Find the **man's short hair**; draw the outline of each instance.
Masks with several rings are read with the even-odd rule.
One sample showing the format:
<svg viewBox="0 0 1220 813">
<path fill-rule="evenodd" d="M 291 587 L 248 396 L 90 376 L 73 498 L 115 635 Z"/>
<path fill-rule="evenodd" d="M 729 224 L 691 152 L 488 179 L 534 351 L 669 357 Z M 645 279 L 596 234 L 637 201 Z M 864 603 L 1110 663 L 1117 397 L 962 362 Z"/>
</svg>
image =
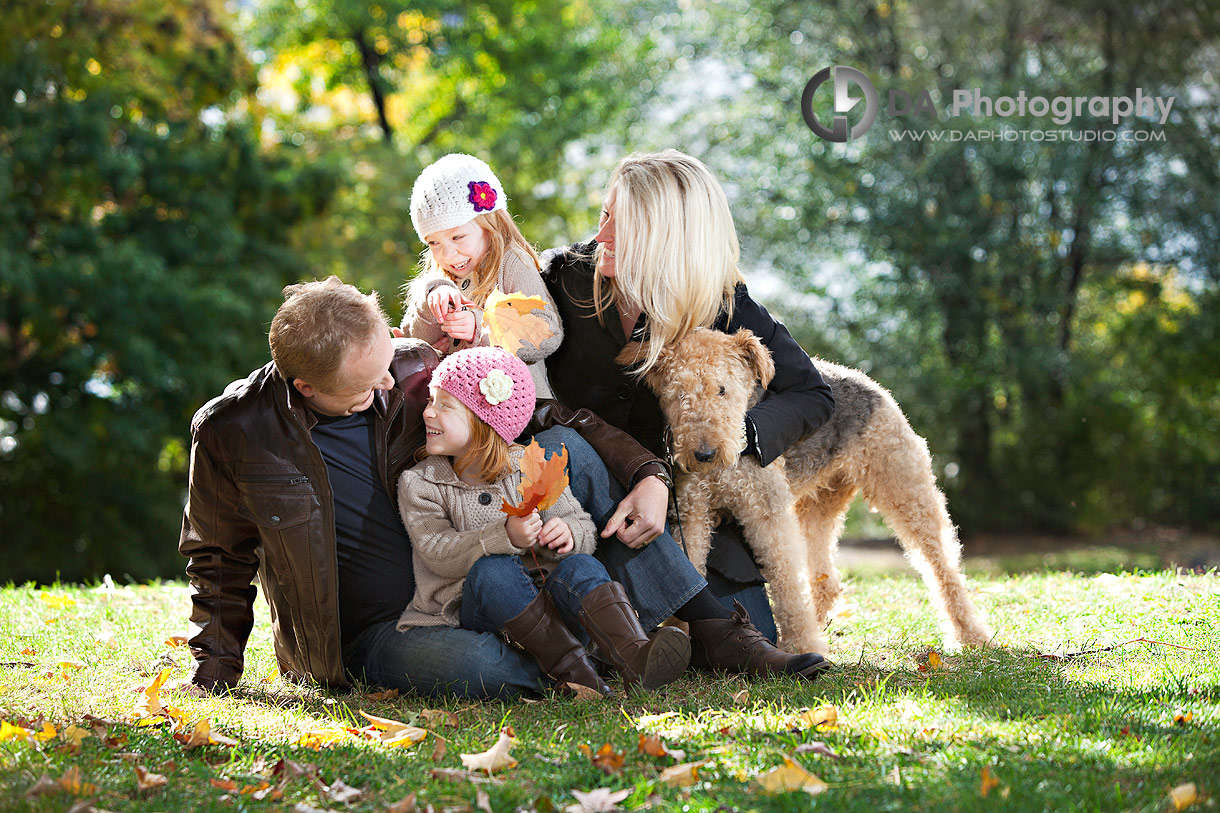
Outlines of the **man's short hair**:
<svg viewBox="0 0 1220 813">
<path fill-rule="evenodd" d="M 388 321 L 380 305 L 377 293 L 365 294 L 334 276 L 324 280 L 290 285 L 283 289 L 285 299 L 270 324 L 269 341 L 272 359 L 281 375 L 288 381 L 299 379 L 324 392 L 333 392 L 338 384 L 341 367 L 351 347 L 366 345 L 380 331 L 388 331 Z"/>
</svg>

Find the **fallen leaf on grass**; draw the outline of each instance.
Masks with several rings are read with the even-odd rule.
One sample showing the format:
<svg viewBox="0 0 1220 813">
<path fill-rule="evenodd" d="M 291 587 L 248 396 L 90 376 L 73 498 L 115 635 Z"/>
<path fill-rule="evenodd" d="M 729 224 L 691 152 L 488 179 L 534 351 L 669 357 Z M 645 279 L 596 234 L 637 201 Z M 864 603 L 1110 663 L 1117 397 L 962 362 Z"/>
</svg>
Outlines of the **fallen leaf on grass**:
<svg viewBox="0 0 1220 813">
<path fill-rule="evenodd" d="M 147 686 L 142 690 L 141 695 L 134 706 L 133 715 L 138 719 L 147 719 L 161 714 L 164 708 L 159 697 L 160 690 L 167 680 L 172 672 L 172 667 L 166 667 L 160 671 L 159 675 Z"/>
<path fill-rule="evenodd" d="M 979 792 L 982 797 L 987 797 L 990 792 L 1002 783 L 992 774 L 989 766 L 984 766 L 981 773 L 980 785 Z"/>
<path fill-rule="evenodd" d="M 796 749 L 797 754 L 811 753 L 836 759 L 841 757 L 823 742 L 816 742 L 801 744 Z"/>
<path fill-rule="evenodd" d="M 597 767 L 608 775 L 616 774 L 622 772 L 625 759 L 625 755 L 614 751 L 610 743 L 604 743 L 596 752 L 592 751 L 591 747 L 585 744 L 579 744 L 579 750 Z"/>
<path fill-rule="evenodd" d="M 348 740 L 351 735 L 346 728 L 332 727 L 309 729 L 305 731 L 297 741 L 297 745 L 315 750 Z"/>
<path fill-rule="evenodd" d="M 801 790 L 812 796 L 818 795 L 828 789 L 829 785 L 815 775 L 809 772 L 786 755 L 782 764 L 759 776 L 757 781 L 762 789 L 770 793 L 780 793 Z"/>
<path fill-rule="evenodd" d="M 413 791 L 397 803 L 391 804 L 387 809 L 386 813 L 417 813 L 416 798 L 416 792 Z"/>
<path fill-rule="evenodd" d="M 566 447 L 561 447 L 560 452 L 547 458 L 543 446 L 532 440 L 524 452 L 520 464 L 522 478 L 518 488 L 523 500 L 518 506 L 513 506 L 503 499 L 501 509 L 508 516 L 527 516 L 535 510 L 544 510 L 554 505 L 570 483 L 566 471 L 568 456 Z"/>
<path fill-rule="evenodd" d="M 173 635 L 164 640 L 164 644 L 166 647 L 173 648 L 185 646 L 187 645 L 189 640 L 188 636 L 182 635 Z"/>
<path fill-rule="evenodd" d="M 40 593 L 39 599 L 50 608 L 55 609 L 62 609 L 68 607 L 76 606 L 76 600 L 65 594 L 59 594 L 49 593 L 44 591 Z"/>
<path fill-rule="evenodd" d="M 917 656 L 918 671 L 925 673 L 931 671 L 939 670 L 944 667 L 944 663 L 940 653 L 933 649 L 929 649 L 924 656 Z"/>
<path fill-rule="evenodd" d="M 360 714 L 370 721 L 371 725 L 359 730 L 360 734 L 389 747 L 403 747 L 411 745 L 425 738 L 428 732 L 424 729 L 398 721 L 369 714 L 361 710 Z"/>
<path fill-rule="evenodd" d="M 232 747 L 238 745 L 237 741 L 211 731 L 210 722 L 205 719 L 196 722 L 190 734 L 178 732 L 173 735 L 175 739 L 182 743 L 188 751 L 201 746 L 216 744 Z"/>
<path fill-rule="evenodd" d="M 42 795 L 59 793 L 62 789 L 55 780 L 52 780 L 47 774 L 43 774 L 31 787 L 27 789 L 24 795 L 27 797 L 36 797 Z"/>
<path fill-rule="evenodd" d="M 443 738 L 434 734 L 434 737 L 436 741 L 431 758 L 434 763 L 439 763 L 444 757 L 447 752 L 447 741 Z"/>
<path fill-rule="evenodd" d="M 363 794 L 363 790 L 349 786 L 341 780 L 337 780 L 332 784 L 326 788 L 324 792 L 327 798 L 334 802 L 346 804 L 358 800 Z"/>
<path fill-rule="evenodd" d="M 618 804 L 630 795 L 630 789 L 614 790 L 607 788 L 597 788 L 588 792 L 584 792 L 574 789 L 570 790 L 577 803 L 565 807 L 565 813 L 610 813 L 621 810 Z"/>
<path fill-rule="evenodd" d="M 682 787 L 693 785 L 698 779 L 699 769 L 709 761 L 707 759 L 694 762 L 684 763 L 668 767 L 661 771 L 658 778 L 663 783 L 671 786 Z"/>
<path fill-rule="evenodd" d="M 829 704 L 802 712 L 794 722 L 794 726 L 803 729 L 814 728 L 818 730 L 835 730 L 838 726 L 838 708 Z"/>
<path fill-rule="evenodd" d="M 389 689 L 382 691 L 368 694 L 367 697 L 372 700 L 388 700 L 397 698 L 399 695 L 399 690 L 395 689 Z"/>
<path fill-rule="evenodd" d="M 638 752 L 649 756 L 658 757 L 671 757 L 679 762 L 685 758 L 686 751 L 678 749 L 669 749 L 659 737 L 651 737 L 641 734 L 639 740 L 637 748 Z"/>
<path fill-rule="evenodd" d="M 732 697 L 733 702 L 738 705 L 744 705 L 749 702 L 750 693 L 748 688 L 739 691 L 733 694 Z"/>
<path fill-rule="evenodd" d="M 223 780 L 212 778 L 209 781 L 212 786 L 222 790 L 231 792 L 237 790 L 237 784 L 234 780 L 228 779 Z"/>
<path fill-rule="evenodd" d="M 28 647 L 21 650 L 20 654 L 24 656 L 37 656 L 37 651 L 33 647 Z"/>
<path fill-rule="evenodd" d="M 1193 721 L 1193 713 L 1179 709 L 1174 713 L 1173 720 L 1174 724 L 1180 726 L 1185 726 Z"/>
<path fill-rule="evenodd" d="M 1169 801 L 1173 806 L 1175 811 L 1182 811 L 1194 805 L 1201 800 L 1195 783 L 1185 783 L 1172 788 L 1169 793 Z"/>
<path fill-rule="evenodd" d="M 476 788 L 476 808 L 483 811 L 486 813 L 495 813 L 491 806 L 489 795 L 481 788 Z"/>
<path fill-rule="evenodd" d="M 76 725 L 70 725 L 61 732 L 61 737 L 71 746 L 79 749 L 84 739 L 91 736 L 94 736 L 94 732 Z"/>
<path fill-rule="evenodd" d="M 488 773 L 504 768 L 514 768 L 518 762 L 510 756 L 510 749 L 516 741 L 512 727 L 506 727 L 501 730 L 496 743 L 485 752 L 473 754 L 460 754 L 460 759 L 466 768 L 472 770 L 482 770 Z"/>
<path fill-rule="evenodd" d="M 69 793 L 78 796 L 95 794 L 98 790 L 98 786 L 81 780 L 80 769 L 74 766 L 66 771 L 57 781 L 60 788 Z"/>
<path fill-rule="evenodd" d="M 497 286 L 485 301 L 483 321 L 488 333 L 490 344 L 515 355 L 527 340 L 537 348 L 553 334 L 543 319 L 530 312 L 534 310 L 545 310 L 546 302 L 542 297 L 525 295 L 519 292 L 504 294 Z"/>
<path fill-rule="evenodd" d="M 159 788 L 164 787 L 168 784 L 168 778 L 164 775 L 150 772 L 142 766 L 137 764 L 133 768 L 136 775 L 137 783 L 137 788 L 140 793 L 145 793 Z"/>
</svg>

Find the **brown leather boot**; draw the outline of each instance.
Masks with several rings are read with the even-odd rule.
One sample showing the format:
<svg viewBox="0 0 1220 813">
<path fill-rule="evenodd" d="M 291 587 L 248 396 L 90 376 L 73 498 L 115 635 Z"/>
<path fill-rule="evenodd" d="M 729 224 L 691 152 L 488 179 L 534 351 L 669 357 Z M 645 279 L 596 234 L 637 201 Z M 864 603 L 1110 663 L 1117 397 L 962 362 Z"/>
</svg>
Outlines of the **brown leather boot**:
<svg viewBox="0 0 1220 813">
<path fill-rule="evenodd" d="M 735 608 L 731 618 L 693 621 L 689 623 L 694 663 L 707 668 L 756 675 L 795 674 L 810 680 L 832 665 L 818 653 L 790 654 L 775 647 L 751 622 L 747 611 L 739 602 L 734 601 Z"/>
<path fill-rule="evenodd" d="M 577 684 L 591 688 L 608 697 L 615 693 L 598 675 L 585 649 L 566 626 L 549 593 L 542 591 L 521 613 L 504 623 L 504 630 L 510 641 L 532 655 L 545 673 L 555 680 L 557 691 L 568 696 L 575 696 L 575 691 L 567 684 Z"/>
<path fill-rule="evenodd" d="M 673 681 L 685 671 L 690 659 L 690 641 L 686 634 L 673 627 L 660 627 L 649 637 L 642 628 L 621 584 L 609 581 L 591 591 L 582 598 L 581 621 L 603 656 L 617 668 L 628 690 L 637 685 L 647 690 L 654 690 Z"/>
</svg>

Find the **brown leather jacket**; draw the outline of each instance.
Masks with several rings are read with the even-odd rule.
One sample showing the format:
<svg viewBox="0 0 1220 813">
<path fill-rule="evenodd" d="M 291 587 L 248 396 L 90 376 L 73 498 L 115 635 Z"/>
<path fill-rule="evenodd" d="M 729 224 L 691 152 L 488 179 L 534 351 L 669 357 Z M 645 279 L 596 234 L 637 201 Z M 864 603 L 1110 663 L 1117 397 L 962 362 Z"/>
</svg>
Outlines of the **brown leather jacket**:
<svg viewBox="0 0 1220 813">
<path fill-rule="evenodd" d="M 227 387 L 225 393 L 203 406 L 193 418 L 189 490 L 179 545 L 193 590 L 190 645 L 196 662 L 190 680 L 208 690 L 235 686 L 244 669 L 244 651 L 253 623 L 256 573 L 270 606 L 275 653 L 282 673 L 294 679 L 309 677 L 337 689 L 349 685 L 341 660 L 337 591 L 337 566 L 333 501 L 326 466 L 308 431 L 317 421 L 298 392 L 269 364 Z M 377 393 L 372 406 L 377 416 L 376 453 L 383 484 L 397 508 L 397 480 L 423 442 L 422 412 L 428 397 L 427 385 L 438 360 L 433 348 L 414 340 L 396 340 L 396 352 L 390 370 L 398 386 Z M 558 424 L 573 427 L 599 452 L 612 474 L 626 485 L 663 470 L 663 464 L 624 433 L 606 424 L 587 410 L 572 411 L 552 401 L 541 401 L 527 433 Z"/>
</svg>

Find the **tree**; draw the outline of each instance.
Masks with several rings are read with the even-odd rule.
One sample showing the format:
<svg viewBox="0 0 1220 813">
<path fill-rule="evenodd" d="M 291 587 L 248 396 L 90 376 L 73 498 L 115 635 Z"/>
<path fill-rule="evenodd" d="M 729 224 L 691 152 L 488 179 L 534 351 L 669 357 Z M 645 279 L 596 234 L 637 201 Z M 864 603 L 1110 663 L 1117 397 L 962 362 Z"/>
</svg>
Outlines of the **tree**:
<svg viewBox="0 0 1220 813">
<path fill-rule="evenodd" d="M 158 0 L 105 7 L 77 0 L 24 6 L 6 20 L 0 59 L 0 482 L 0 571 L 13 580 L 98 577 L 104 572 L 141 578 L 180 571 L 175 542 L 184 493 L 190 415 L 235 375 L 267 360 L 264 326 L 283 285 L 295 279 L 298 266 L 284 247 L 289 225 L 321 208 L 334 184 L 328 173 L 296 161 L 287 149 L 265 154 L 251 125 L 236 112 L 254 77 L 217 5 Z"/>
</svg>

